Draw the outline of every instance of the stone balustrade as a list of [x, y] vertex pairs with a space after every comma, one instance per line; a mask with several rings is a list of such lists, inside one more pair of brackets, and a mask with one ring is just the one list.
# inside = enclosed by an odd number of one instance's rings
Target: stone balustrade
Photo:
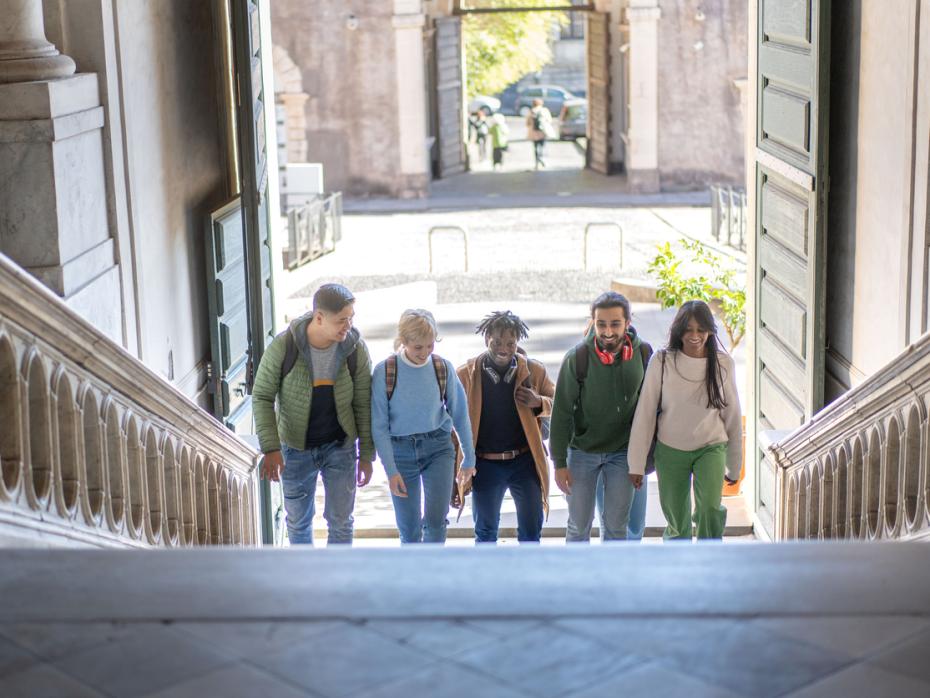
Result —
[[55, 295], [4, 256], [0, 255], [0, 532], [2, 543], [144, 547], [176, 547], [204, 545], [255, 545], [260, 541], [257, 493], [257, 453], [172, 386], [69, 309]]
[[759, 441], [769, 442], [764, 455], [776, 463], [776, 539], [861, 539], [930, 538], [930, 492], [928, 411], [930, 407], [930, 335], [926, 335], [887, 366], [820, 412], [808, 423], [790, 433], [764, 432]]

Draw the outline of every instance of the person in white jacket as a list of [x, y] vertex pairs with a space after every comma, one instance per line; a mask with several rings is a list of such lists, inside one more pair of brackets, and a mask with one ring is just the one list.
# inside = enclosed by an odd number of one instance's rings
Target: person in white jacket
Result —
[[663, 538], [692, 540], [691, 492], [693, 483], [695, 506], [693, 517], [699, 539], [720, 539], [723, 535], [727, 513], [721, 502], [723, 481], [734, 484], [738, 479], [742, 463], [742, 422], [733, 359], [720, 345], [713, 316], [706, 302], [694, 300], [682, 304], [671, 326], [667, 348], [654, 354], [648, 367], [634, 418], [628, 452], [630, 478], [636, 488], [641, 487], [648, 453], [655, 438], [655, 461], [661, 507], [668, 523]]

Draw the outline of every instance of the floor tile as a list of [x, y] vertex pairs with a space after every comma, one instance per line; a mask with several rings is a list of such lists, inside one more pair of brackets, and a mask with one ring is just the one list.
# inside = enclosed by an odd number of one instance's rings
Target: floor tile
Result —
[[407, 646], [444, 658], [454, 658], [488, 641], [488, 635], [473, 626], [460, 621], [398, 620], [370, 621], [365, 626], [373, 631], [394, 639]]
[[46, 660], [54, 660], [107, 643], [118, 642], [131, 636], [136, 624], [92, 623], [47, 623], [35, 624], [21, 623], [0, 627], [0, 632], [12, 639], [16, 643]]
[[358, 625], [345, 624], [334, 631], [305, 640], [288, 651], [254, 656], [252, 662], [275, 675], [325, 696], [344, 696], [397, 679], [424, 669], [436, 661], [435, 657], [405, 646], [398, 642]]
[[479, 695], [496, 698], [527, 698], [528, 693], [515, 691], [498, 680], [458, 666], [451, 662], [442, 662], [417, 673], [374, 687], [370, 687], [357, 694], [358, 698], [396, 698], [402, 696], [416, 697], [423, 696], [442, 696], [442, 698], [474, 698]]
[[790, 694], [790, 698], [834, 698], [838, 696], [845, 698], [882, 698], [886, 696], [898, 698], [915, 698], [930, 695], [930, 686], [923, 682], [900, 674], [889, 671], [870, 663], [860, 663], [839, 672]]
[[254, 698], [258, 696], [267, 696], [271, 698], [298, 698], [315, 695], [310, 692], [285, 683], [257, 668], [244, 664], [236, 664], [222, 667], [207, 674], [172, 685], [154, 694], [150, 694], [147, 698]]
[[202, 623], [184, 622], [178, 623], [174, 626], [176, 630], [186, 633], [208, 644], [239, 658], [251, 658], [260, 653], [277, 653], [286, 651], [308, 639], [331, 632], [345, 624], [338, 621], [304, 622], [206, 622]]
[[891, 671], [915, 678], [930, 683], [930, 629], [911, 638], [904, 640], [893, 648], [879, 654], [871, 659], [872, 663]]
[[32, 654], [5, 637], [0, 637], [0, 677], [13, 672], [22, 670], [37, 662], [37, 658]]
[[230, 661], [229, 656], [211, 648], [208, 644], [159, 624], [137, 624], [128, 628], [131, 632], [120, 642], [103, 645], [69, 655], [54, 662], [57, 668], [89, 685], [110, 694], [120, 696], [143, 695], [208, 672]]
[[687, 676], [656, 662], [650, 662], [639, 667], [616, 674], [610, 678], [577, 692], [569, 694], [571, 698], [603, 698], [607, 696], [628, 696], [632, 698], [644, 697], [653, 698], [739, 698], [738, 694], [719, 686], [714, 686], [692, 677]]
[[588, 638], [571, 633], [549, 624], [532, 628], [522, 633], [514, 633], [510, 637], [494, 640], [457, 658], [457, 662], [505, 681], [510, 685], [540, 696], [560, 695], [603, 679], [634, 664], [639, 658], [629, 655], [623, 656]]
[[97, 692], [48, 664], [42, 663], [36, 663], [27, 669], [3, 676], [0, 680], [0, 694], [5, 698], [102, 698], [103, 694]]
[[930, 623], [922, 617], [880, 616], [863, 617], [803, 618], [792, 617], [755, 620], [753, 624], [764, 632], [770, 632], [791, 639], [798, 639], [812, 645], [829, 649], [858, 658], [870, 654], [930, 627]]

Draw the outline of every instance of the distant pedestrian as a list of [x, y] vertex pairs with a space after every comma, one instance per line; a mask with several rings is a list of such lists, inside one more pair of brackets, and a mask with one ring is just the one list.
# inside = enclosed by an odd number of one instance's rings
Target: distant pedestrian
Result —
[[689, 301], [682, 305], [671, 326], [667, 348], [654, 356], [647, 370], [635, 416], [629, 446], [629, 476], [635, 488], [641, 487], [647, 453], [655, 435], [655, 460], [661, 506], [667, 522], [664, 538], [692, 540], [692, 481], [695, 506], [693, 517], [698, 539], [721, 539], [724, 533], [727, 511], [721, 504], [722, 483], [736, 484], [742, 465], [742, 421], [733, 358], [720, 347], [712, 312], [704, 301]]
[[444, 543], [446, 539], [447, 521], [456, 474], [455, 452], [451, 431], [455, 428], [464, 456], [459, 475], [463, 488], [469, 484], [475, 472], [475, 456], [465, 391], [452, 365], [446, 360], [433, 353], [438, 331], [432, 314], [424, 309], [404, 310], [399, 321], [394, 354], [376, 366], [372, 379], [372, 433], [376, 449], [388, 476], [401, 543]]
[[534, 147], [535, 169], [545, 167], [544, 156], [546, 139], [554, 136], [551, 112], [545, 107], [541, 99], [535, 98], [532, 104], [532, 108], [527, 115], [526, 122], [528, 137], [532, 142]]
[[505, 118], [501, 113], [497, 113], [492, 116], [489, 132], [492, 144], [492, 155], [493, 167], [496, 169], [502, 166], [504, 153], [508, 148], [508, 140], [509, 130]]

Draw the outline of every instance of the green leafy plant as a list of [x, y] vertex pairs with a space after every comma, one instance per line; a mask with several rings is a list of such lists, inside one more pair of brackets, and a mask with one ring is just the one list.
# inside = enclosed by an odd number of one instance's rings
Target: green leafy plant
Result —
[[[552, 59], [551, 38], [554, 24], [565, 25], [568, 21], [566, 12], [516, 12], [466, 15], [463, 22], [464, 47], [467, 72], [467, 92], [469, 96], [481, 94], [494, 95], [526, 75], [539, 70]], [[489, 8], [526, 7], [526, 0], [474, 0], [468, 4], [469, 8]], [[566, 5], [565, 0], [534, 0], [533, 6]]]
[[698, 241], [682, 239], [676, 244], [680, 252], [670, 243], [657, 246], [658, 253], [648, 266], [648, 271], [657, 281], [657, 297], [663, 308], [676, 307], [689, 300], [702, 300], [708, 303], [718, 316], [728, 336], [731, 350], [737, 346], [745, 335], [746, 325], [745, 303], [746, 299], [745, 286], [739, 285], [734, 268], [725, 267], [720, 257]]

